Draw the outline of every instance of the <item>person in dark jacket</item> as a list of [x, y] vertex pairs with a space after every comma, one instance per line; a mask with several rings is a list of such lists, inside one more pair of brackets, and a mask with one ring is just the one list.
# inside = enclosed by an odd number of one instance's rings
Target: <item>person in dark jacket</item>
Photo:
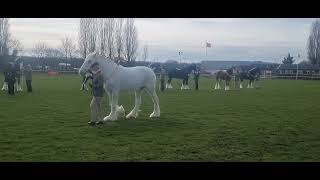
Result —
[[165, 87], [164, 83], [165, 85], [165, 70], [162, 66], [161, 68], [160, 75], [160, 90], [163, 91], [164, 91]]
[[11, 64], [11, 66], [9, 70], [6, 75], [8, 76], [5, 79], [7, 80], [8, 86], [8, 92], [10, 95], [14, 95], [14, 85], [16, 81], [16, 74], [15, 69], [13, 64]]
[[91, 114], [91, 121], [88, 122], [89, 125], [93, 125], [98, 124], [102, 122], [100, 117], [98, 117], [98, 114], [100, 114], [101, 108], [101, 104], [103, 96], [104, 90], [103, 88], [104, 82], [103, 76], [100, 69], [98, 64], [93, 64], [92, 67], [92, 92], [93, 96], [92, 100], [90, 104]]
[[25, 69], [25, 72], [24, 72], [27, 88], [27, 92], [32, 92], [32, 83], [31, 85], [32, 81], [32, 69], [30, 64], [29, 63]]
[[194, 73], [195, 87], [196, 90], [200, 89], [198, 88], [198, 84], [200, 73], [199, 69], [198, 71], [197, 69]]

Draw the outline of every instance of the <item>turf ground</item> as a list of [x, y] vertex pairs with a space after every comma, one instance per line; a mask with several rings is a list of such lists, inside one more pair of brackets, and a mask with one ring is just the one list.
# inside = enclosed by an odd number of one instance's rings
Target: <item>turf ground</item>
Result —
[[[320, 111], [319, 107], [320, 93], [320, 81], [272, 80], [259, 81], [260, 89], [245, 89], [229, 91], [213, 91], [214, 80], [206, 78], [200, 78], [200, 90], [179, 91], [180, 82], [174, 80], [175, 89], [157, 93], [160, 99], [161, 115], [160, 119], [148, 119], [149, 115], [152, 111], [152, 102], [146, 93], [143, 95], [141, 111], [138, 119], [130, 120], [123, 119], [96, 127], [87, 126], [89, 119], [89, 105], [91, 98], [89, 92], [79, 91], [81, 81], [79, 75], [65, 75], [57, 77], [49, 77], [43, 74], [35, 74], [33, 80], [34, 93], [29, 94], [24, 91], [13, 96], [8, 96], [6, 92], [0, 91], [0, 161], [320, 161]], [[119, 102], [123, 105], [127, 113], [134, 107], [134, 93], [123, 93]], [[103, 102], [104, 115], [108, 115], [107, 96]], [[3, 79], [1, 75], [0, 80], [2, 86]], [[193, 81], [189, 84], [193, 88]]]

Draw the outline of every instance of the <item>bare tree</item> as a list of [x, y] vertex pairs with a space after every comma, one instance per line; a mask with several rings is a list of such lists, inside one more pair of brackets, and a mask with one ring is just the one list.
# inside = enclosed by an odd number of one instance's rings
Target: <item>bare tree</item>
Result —
[[34, 47], [32, 51], [33, 56], [34, 56], [40, 59], [46, 57], [47, 53], [47, 51], [48, 47], [46, 43], [42, 42], [38, 42]]
[[67, 37], [65, 37], [65, 38], [61, 40], [62, 45], [61, 47], [63, 54], [64, 52], [64, 57], [67, 59], [73, 58], [76, 50], [76, 47], [71, 38]]
[[115, 24], [116, 24], [115, 27], [115, 46], [117, 59], [120, 60], [122, 52], [123, 52], [123, 19], [121, 18], [117, 18]]
[[114, 54], [114, 51], [115, 47], [114, 49], [115, 35], [115, 19], [113, 18], [108, 18], [107, 21], [107, 23], [105, 24], [107, 32], [107, 50], [108, 56], [109, 58], [113, 58]]
[[311, 27], [311, 31], [309, 36], [307, 49], [308, 51], [308, 58], [311, 64], [319, 64], [320, 66], [320, 20], [316, 20], [312, 25]]
[[97, 38], [98, 28], [97, 23], [97, 19], [91, 18], [89, 18], [89, 35], [88, 52], [90, 53], [95, 51], [96, 49]]
[[127, 18], [125, 22], [124, 30], [123, 35], [124, 33], [124, 52], [125, 58], [128, 62], [135, 61], [137, 55], [138, 41], [137, 36], [137, 32], [136, 28], [134, 24], [134, 19], [130, 18]]
[[82, 58], [86, 58], [86, 57], [88, 53], [88, 48], [89, 26], [87, 18], [81, 18], [80, 21], [79, 34], [78, 41], [79, 45], [80, 55]]
[[62, 52], [57, 48], [47, 48], [45, 52], [45, 57], [56, 58], [62, 58], [64, 57], [64, 53]]
[[144, 61], [146, 61], [148, 57], [148, 45], [146, 45], [148, 44], [144, 45], [142, 57], [143, 62]]
[[11, 51], [11, 55], [16, 56], [20, 53], [21, 53], [23, 49], [23, 45], [22, 44], [19, 40], [14, 38], [10, 38], [9, 40], [8, 47], [12, 52]]
[[289, 52], [287, 57], [284, 57], [283, 61], [281, 62], [284, 64], [292, 64], [296, 61], [294, 59], [290, 54]]
[[80, 21], [79, 36], [78, 40], [79, 46], [79, 53], [82, 58], [86, 58], [86, 56], [90, 53], [95, 51], [96, 50], [97, 36], [98, 31], [97, 26], [97, 19], [91, 18], [81, 18]]
[[47, 53], [48, 48], [49, 48], [47, 44], [43, 42], [38, 42], [34, 47], [32, 50], [33, 57], [34, 56], [38, 58], [38, 60], [37, 64], [42, 66], [43, 69], [45, 65], [45, 61], [44, 58], [48, 56], [47, 55], [48, 51]]
[[5, 55], [9, 54], [9, 50], [8, 46], [10, 34], [9, 31], [9, 19], [7, 18], [0, 18], [0, 55]]
[[99, 47], [100, 53], [105, 55], [111, 58], [113, 58], [115, 49], [114, 47], [116, 46], [114, 45], [115, 39], [115, 19], [113, 18], [101, 18], [98, 20], [99, 38]]

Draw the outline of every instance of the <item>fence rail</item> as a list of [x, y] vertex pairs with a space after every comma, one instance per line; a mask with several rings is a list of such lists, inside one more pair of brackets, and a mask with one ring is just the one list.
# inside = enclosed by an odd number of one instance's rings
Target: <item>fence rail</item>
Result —
[[[296, 74], [278, 74], [274, 75], [270, 74], [272, 75], [263, 75], [259, 77], [262, 79], [292, 79], [309, 80], [320, 80], [320, 74], [313, 74], [309, 75], [301, 74], [297, 76]], [[76, 74], [79, 72], [77, 71], [55, 71], [59, 73], [72, 74]], [[200, 76], [205, 77], [214, 77], [214, 75], [212, 74], [203, 74]], [[48, 73], [48, 71], [40, 70], [33, 70], [33, 72], [46, 73]], [[161, 73], [156, 73], [156, 76], [159, 76], [160, 74]], [[234, 76], [233, 77], [234, 79]]]
[[275, 75], [271, 75], [261, 76], [262, 79], [295, 79], [312, 80], [317, 80], [319, 79], [320, 81], [320, 74], [309, 74], [311, 75], [302, 74], [298, 75], [294, 74], [277, 74]]

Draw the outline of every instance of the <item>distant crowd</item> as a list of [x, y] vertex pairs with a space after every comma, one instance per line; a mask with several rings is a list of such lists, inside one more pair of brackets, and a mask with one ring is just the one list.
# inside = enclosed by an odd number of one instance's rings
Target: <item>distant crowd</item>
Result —
[[27, 92], [32, 92], [32, 69], [30, 64], [28, 64], [25, 68], [22, 66], [17, 62], [9, 62], [4, 69], [3, 74], [4, 72], [4, 83], [2, 89], [3, 91], [7, 91], [9, 95], [15, 95], [15, 91], [22, 91], [23, 84], [23, 80], [22, 77], [26, 78], [25, 79], [26, 84], [27, 88]]

